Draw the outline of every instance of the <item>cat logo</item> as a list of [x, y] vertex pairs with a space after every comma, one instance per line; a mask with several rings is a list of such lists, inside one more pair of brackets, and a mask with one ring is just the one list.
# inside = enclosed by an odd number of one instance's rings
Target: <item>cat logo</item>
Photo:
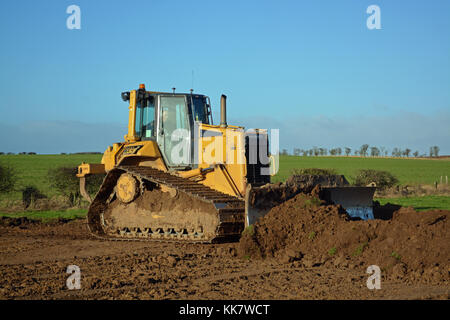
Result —
[[142, 145], [134, 145], [132, 146], [128, 146], [124, 148], [123, 155], [128, 155], [135, 154], [138, 150], [142, 148]]

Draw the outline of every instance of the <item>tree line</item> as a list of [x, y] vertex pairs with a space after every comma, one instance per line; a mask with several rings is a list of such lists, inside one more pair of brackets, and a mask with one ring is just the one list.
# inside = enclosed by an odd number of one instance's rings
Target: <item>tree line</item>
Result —
[[[428, 155], [424, 153], [421, 153], [417, 150], [413, 152], [409, 147], [404, 149], [397, 147], [393, 148], [391, 151], [384, 147], [369, 146], [368, 144], [364, 144], [360, 147], [352, 150], [349, 146], [344, 148], [338, 147], [329, 149], [315, 146], [309, 149], [294, 148], [292, 155], [297, 156], [325, 156], [329, 155], [334, 156], [348, 156], [352, 155], [365, 157], [369, 156], [374, 157], [386, 157], [390, 156], [395, 157], [411, 157], [409, 156], [418, 157], [438, 157], [440, 149], [438, 146], [431, 146]], [[283, 155], [289, 155], [288, 149], [283, 149], [280, 154]]]

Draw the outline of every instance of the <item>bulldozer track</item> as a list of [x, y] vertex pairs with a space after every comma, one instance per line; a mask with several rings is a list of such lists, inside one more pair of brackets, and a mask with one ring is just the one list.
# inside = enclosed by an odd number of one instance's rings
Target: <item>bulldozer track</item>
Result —
[[[244, 226], [245, 212], [244, 203], [243, 199], [225, 194], [197, 182], [184, 178], [156, 169], [150, 167], [136, 166], [119, 166], [109, 171], [89, 208], [88, 217], [88, 226], [92, 234], [97, 238], [105, 240], [124, 241], [147, 241], [170, 242], [197, 243], [210, 243], [234, 241], [238, 239]], [[127, 173], [137, 178], [142, 182], [148, 181], [158, 186], [166, 186], [204, 202], [213, 204], [217, 210], [219, 221], [215, 236], [211, 238], [206, 238], [201, 231], [195, 230], [176, 230], [172, 228], [164, 230], [160, 228], [135, 228], [131, 226], [121, 230], [117, 229], [113, 234], [104, 231], [103, 213], [112, 199], [114, 191], [114, 186], [122, 173]]]

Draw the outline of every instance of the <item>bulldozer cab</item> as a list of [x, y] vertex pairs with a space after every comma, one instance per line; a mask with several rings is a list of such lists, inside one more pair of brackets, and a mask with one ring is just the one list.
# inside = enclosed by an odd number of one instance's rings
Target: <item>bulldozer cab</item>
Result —
[[192, 167], [194, 158], [194, 127], [196, 121], [205, 124], [212, 124], [212, 116], [210, 110], [209, 98], [203, 95], [191, 94], [174, 94], [164, 93], [138, 92], [136, 96], [135, 135], [136, 140], [155, 140], [162, 153], [165, 162], [168, 167], [172, 169], [180, 170]]

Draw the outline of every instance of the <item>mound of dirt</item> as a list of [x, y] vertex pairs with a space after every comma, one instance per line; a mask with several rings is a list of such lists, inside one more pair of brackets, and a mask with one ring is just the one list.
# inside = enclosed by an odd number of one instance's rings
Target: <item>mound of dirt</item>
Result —
[[304, 174], [300, 175], [292, 175], [287, 179], [286, 184], [290, 185], [294, 185], [300, 188], [305, 192], [310, 192], [318, 185], [332, 187], [337, 187], [349, 185], [349, 183], [343, 175], [311, 175]]
[[312, 194], [300, 194], [274, 208], [256, 224], [246, 229], [238, 246], [239, 255], [257, 258], [274, 258], [283, 262], [291, 262], [296, 261], [306, 267], [324, 265], [353, 268], [360, 266], [378, 265], [386, 276], [394, 279], [408, 277], [414, 280], [422, 280], [426, 282], [449, 281], [449, 262], [450, 258], [448, 224], [450, 211], [436, 210], [425, 212], [417, 212], [411, 208], [398, 208], [394, 206], [379, 207], [375, 210], [381, 212], [378, 216], [388, 220], [379, 220], [355, 221], [350, 219], [345, 210], [339, 205], [328, 205], [317, 197], [318, 193], [316, 189]]
[[285, 183], [281, 183], [268, 184], [258, 187], [253, 187], [249, 195], [249, 201], [250, 205], [256, 208], [271, 208], [281, 204], [300, 193], [311, 193], [318, 192], [316, 187], [319, 185], [323, 187], [337, 187], [350, 185], [343, 175], [307, 175], [291, 175]]

